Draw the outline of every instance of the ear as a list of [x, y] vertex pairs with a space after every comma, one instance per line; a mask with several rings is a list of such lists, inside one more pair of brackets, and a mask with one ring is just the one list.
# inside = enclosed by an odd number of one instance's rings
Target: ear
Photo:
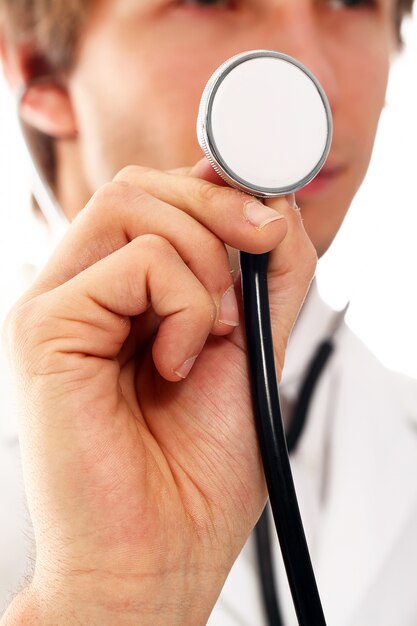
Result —
[[77, 134], [76, 121], [70, 96], [66, 88], [53, 74], [46, 61], [24, 46], [7, 46], [3, 40], [1, 44], [1, 54], [5, 76], [18, 99], [19, 114], [24, 122], [45, 134], [55, 138], [74, 138]]
[[75, 118], [69, 94], [67, 90], [62, 86], [54, 82], [52, 78], [45, 77], [34, 81], [24, 86], [22, 94], [19, 101], [19, 113], [23, 121], [45, 134], [56, 138], [67, 139], [76, 137], [77, 133]]

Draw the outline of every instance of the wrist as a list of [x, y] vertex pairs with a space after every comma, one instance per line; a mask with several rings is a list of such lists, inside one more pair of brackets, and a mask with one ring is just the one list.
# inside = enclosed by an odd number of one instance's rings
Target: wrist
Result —
[[84, 624], [91, 626], [135, 626], [139, 623], [143, 626], [202, 626], [206, 624], [221, 586], [216, 594], [210, 593], [210, 586], [207, 581], [192, 592], [184, 593], [184, 581], [173, 577], [168, 584], [166, 580], [152, 574], [138, 579], [115, 578], [114, 576], [85, 576], [77, 573], [70, 577], [33, 583], [15, 597], [0, 622], [0, 626], [77, 626]]
[[101, 604], [99, 601], [91, 602], [86, 602], [85, 598], [74, 597], [70, 606], [67, 598], [56, 598], [51, 594], [39, 594], [30, 589], [25, 589], [16, 596], [0, 620], [0, 626], [79, 626], [84, 623], [90, 626], [135, 626], [139, 623], [143, 626], [158, 626], [169, 623], [181, 623], [174, 618], [171, 622], [172, 615], [167, 618], [167, 606], [161, 607], [155, 605], [152, 609], [152, 602], [143, 608], [140, 604], [127, 603], [122, 601], [117, 602], [112, 593], [112, 600]]

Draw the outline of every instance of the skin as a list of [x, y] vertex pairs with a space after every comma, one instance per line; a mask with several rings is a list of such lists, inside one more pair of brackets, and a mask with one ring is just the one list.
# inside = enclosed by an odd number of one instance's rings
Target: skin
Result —
[[[264, 506], [266, 494], [256, 442], [247, 379], [245, 348], [237, 305], [219, 306], [221, 295], [229, 291], [233, 282], [223, 242], [256, 253], [270, 251], [269, 281], [278, 373], [280, 377], [286, 341], [314, 272], [316, 253], [304, 230], [300, 213], [283, 198], [269, 202], [273, 220], [261, 227], [248, 221], [247, 195], [188, 176], [129, 167], [98, 192], [76, 220], [33, 288], [15, 308], [9, 321], [9, 336], [25, 409], [20, 437], [28, 500], [36, 541], [37, 556], [34, 578], [29, 588], [18, 597], [1, 623], [80, 624], [205, 624], [229, 571]], [[199, 355], [188, 376], [182, 367], [195, 355]], [[161, 188], [176, 206], [160, 200]], [[265, 206], [260, 203], [262, 225], [265, 221]], [[201, 176], [204, 162], [195, 167]], [[153, 188], [153, 196], [142, 190]]]
[[[69, 85], [86, 185], [92, 191], [115, 175], [123, 166], [135, 163], [163, 170], [189, 165], [200, 158], [201, 152], [195, 137], [195, 121], [202, 90], [213, 71], [226, 59], [244, 49], [273, 48], [296, 57], [312, 70], [321, 82], [329, 98], [334, 119], [334, 140], [328, 163], [319, 182], [298, 194], [297, 201], [302, 210], [306, 228], [319, 256], [325, 252], [335, 235], [367, 169], [379, 116], [384, 103], [390, 56], [395, 45], [392, 16], [393, 0], [378, 0], [374, 8], [363, 3], [356, 8], [348, 8], [322, 0], [315, 2], [303, 0], [238, 0], [232, 4], [225, 0], [209, 8], [192, 2], [103, 0], [97, 3], [81, 45], [78, 64], [69, 81]], [[110, 76], [115, 76], [114, 89], [110, 87]]]
[[[15, 600], [0, 624], [205, 624], [232, 565], [261, 512], [266, 496], [253, 425], [238, 297], [234, 300], [227, 246], [257, 253], [270, 251], [269, 286], [278, 378], [281, 372], [287, 340], [314, 273], [316, 255], [328, 247], [365, 172], [385, 91], [389, 59], [394, 40], [390, 2], [347, 9], [336, 3], [276, 0], [212, 8], [178, 4], [99, 0], [94, 5], [68, 85], [71, 120], [78, 137], [59, 149], [61, 181], [96, 193], [76, 219], [36, 283], [14, 308], [8, 323], [11, 350], [24, 406], [21, 441], [29, 506], [38, 547], [34, 580]], [[319, 77], [330, 99], [335, 121], [335, 137], [328, 169], [319, 183], [298, 195], [303, 214], [285, 197], [250, 206], [249, 196], [223, 186], [204, 160], [189, 168], [200, 156], [193, 130], [198, 101], [206, 79], [221, 61], [239, 51], [259, 47], [276, 48], [298, 57]], [[66, 170], [66, 149], [77, 153], [82, 167]], [[162, 171], [188, 165], [175, 173]]]

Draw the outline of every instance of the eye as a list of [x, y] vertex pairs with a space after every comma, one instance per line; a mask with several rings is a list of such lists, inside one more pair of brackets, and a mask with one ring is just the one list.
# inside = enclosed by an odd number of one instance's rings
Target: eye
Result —
[[208, 8], [207, 9], [213, 8], [217, 8], [221, 9], [230, 8], [231, 4], [232, 4], [230, 0], [182, 0], [181, 4], [184, 6]]
[[347, 9], [370, 8], [374, 8], [377, 4], [377, 0], [329, 0], [328, 5], [333, 9]]
[[180, 4], [183, 6], [198, 9], [229, 9], [233, 8], [234, 0], [180, 0]]

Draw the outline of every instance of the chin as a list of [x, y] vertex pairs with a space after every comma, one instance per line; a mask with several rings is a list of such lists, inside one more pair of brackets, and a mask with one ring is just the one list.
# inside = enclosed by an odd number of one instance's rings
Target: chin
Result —
[[[303, 223], [306, 231], [315, 248], [319, 258], [324, 255], [332, 243], [343, 221], [346, 211], [336, 213], [331, 210], [323, 210], [323, 205], [319, 206], [314, 206], [308, 203], [303, 204], [299, 201], [300, 208], [303, 219]], [[335, 206], [330, 203], [326, 203], [327, 207]], [[335, 216], [339, 216], [337, 220]]]

